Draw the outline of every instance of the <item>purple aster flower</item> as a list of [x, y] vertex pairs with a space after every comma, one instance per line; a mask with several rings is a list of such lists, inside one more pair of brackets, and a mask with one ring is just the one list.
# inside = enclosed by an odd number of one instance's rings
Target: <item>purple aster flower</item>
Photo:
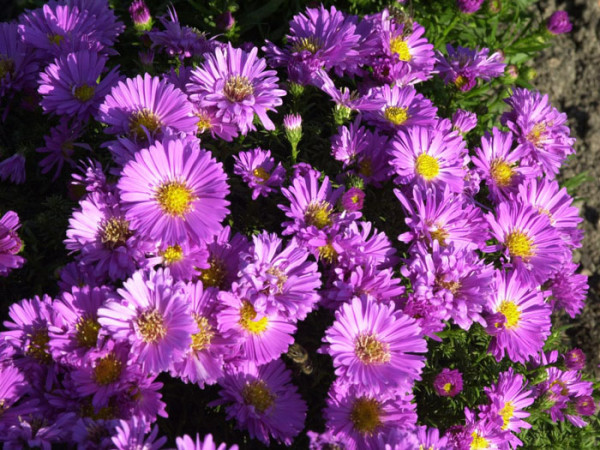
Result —
[[26, 160], [23, 154], [19, 153], [15, 153], [14, 155], [10, 157], [3, 160], [0, 164], [0, 178], [4, 181], [9, 181], [16, 184], [24, 184], [26, 177], [26, 173], [25, 166]]
[[49, 172], [54, 168], [53, 180], [55, 180], [60, 174], [64, 164], [67, 163], [71, 168], [75, 167], [75, 149], [78, 148], [90, 151], [93, 149], [86, 143], [76, 142], [84, 133], [84, 129], [81, 123], [76, 120], [71, 122], [67, 117], [62, 117], [58, 125], [50, 129], [50, 134], [44, 136], [45, 146], [36, 149], [37, 153], [47, 154], [39, 163], [44, 174]]
[[158, 450], [162, 448], [167, 441], [167, 437], [162, 437], [158, 438], [159, 427], [155, 425], [147, 437], [149, 425], [142, 419], [134, 416], [129, 420], [120, 420], [116, 428], [116, 433], [112, 438], [112, 442], [116, 449], [121, 450], [134, 450], [138, 449], [151, 450]]
[[464, 135], [473, 129], [477, 126], [477, 116], [475, 113], [465, 110], [461, 109], [457, 109], [455, 113], [453, 114], [452, 119], [453, 130], [458, 131], [462, 135]]
[[27, 415], [20, 416], [18, 422], [10, 428], [3, 439], [3, 448], [6, 450], [15, 450], [29, 448], [42, 448], [45, 450], [50, 450], [53, 445], [57, 445], [66, 441], [70, 434], [70, 430], [73, 422], [78, 418], [75, 413], [70, 412], [48, 415], [42, 408], [34, 411]]
[[202, 107], [213, 107], [217, 109], [217, 117], [228, 123], [236, 124], [243, 135], [256, 129], [253, 123], [254, 113], [258, 116], [265, 129], [272, 130], [276, 128], [266, 113], [282, 104], [281, 97], [285, 95], [285, 91], [277, 88], [278, 79], [275, 71], [267, 70], [265, 60], [257, 57], [257, 47], [248, 52], [233, 48], [230, 43], [224, 49], [217, 48], [214, 53], [205, 54], [206, 61], [192, 72], [190, 83], [187, 87], [191, 99]]
[[485, 215], [493, 236], [499, 244], [486, 247], [483, 251], [502, 251], [507, 260], [506, 267], [514, 268], [522, 279], [527, 280], [531, 279], [539, 283], [545, 282], [550, 275], [557, 270], [565, 257], [566, 247], [555, 228], [553, 228], [547, 215], [541, 214], [531, 206], [522, 204], [512, 201], [499, 203], [494, 213], [489, 213]]
[[144, 0], [133, 0], [128, 10], [132, 21], [134, 25], [135, 30], [139, 32], [149, 31], [152, 29], [153, 23], [152, 17], [149, 9]]
[[223, 338], [217, 328], [217, 316], [219, 309], [219, 304], [217, 298], [218, 290], [214, 288], [203, 289], [202, 282], [188, 283], [186, 288], [191, 305], [191, 314], [198, 328], [198, 332], [192, 335], [192, 341], [182, 361], [174, 363], [171, 375], [180, 377], [185, 382], [197, 383], [202, 389], [206, 384], [214, 384], [223, 374], [224, 355], [228, 352], [227, 346], [232, 342]]
[[293, 439], [303, 429], [307, 408], [306, 404], [297, 392], [297, 388], [291, 383], [291, 373], [280, 359], [258, 367], [252, 364], [228, 373], [219, 381], [222, 388], [220, 392], [221, 399], [216, 400], [213, 405], [224, 404], [228, 420], [235, 418], [239, 428], [247, 430], [251, 438], [256, 438], [268, 446], [271, 438], [290, 446]]
[[541, 350], [547, 337], [549, 336], [551, 324], [550, 318], [551, 310], [549, 306], [544, 300], [543, 294], [526, 283], [522, 282], [516, 272], [508, 273], [498, 272], [495, 281], [492, 294], [488, 301], [488, 308], [490, 315], [487, 319], [487, 326], [486, 331], [493, 337], [488, 350], [499, 362], [507, 354], [511, 361], [525, 363], [529, 356], [534, 356]]
[[328, 352], [332, 357], [337, 376], [346, 383], [360, 386], [368, 392], [376, 394], [396, 389], [400, 391], [409, 391], [415, 380], [420, 379], [420, 373], [424, 365], [424, 357], [417, 353], [424, 353], [427, 348], [425, 340], [421, 336], [421, 331], [413, 319], [395, 310], [391, 305], [379, 304], [367, 297], [353, 299], [350, 303], [343, 304], [335, 315], [336, 319], [333, 325], [326, 331], [324, 340], [327, 344]]
[[461, 372], [456, 369], [452, 370], [448, 368], [444, 368], [436, 377], [433, 384], [435, 390], [438, 395], [446, 397], [453, 397], [459, 394], [463, 389], [463, 381]]
[[547, 30], [552, 34], [556, 35], [570, 32], [572, 29], [572, 25], [569, 18], [567, 11], [555, 11], [550, 17], [547, 21], [546, 26]]
[[459, 425], [451, 427], [445, 432], [448, 439], [448, 448], [464, 450], [487, 449], [492, 449], [505, 448], [506, 440], [506, 433], [502, 431], [496, 423], [486, 420], [478, 419], [475, 413], [465, 407], [465, 425]]
[[211, 51], [221, 43], [207, 39], [204, 33], [195, 28], [181, 25], [174, 7], [172, 5], [167, 8], [168, 14], [158, 18], [165, 29], [164, 31], [153, 30], [149, 32], [148, 35], [152, 42], [152, 46], [161, 48], [171, 57], [177, 56], [181, 60], [195, 56], [200, 57], [206, 53]]
[[24, 43], [21, 39], [18, 33], [18, 25], [14, 23], [1, 22], [0, 25], [0, 99], [10, 98], [13, 93], [20, 91], [24, 86], [34, 86], [38, 67], [31, 50]]
[[331, 139], [331, 154], [337, 160], [343, 163], [343, 167], [346, 168], [354, 164], [358, 159], [358, 155], [362, 154], [371, 144], [371, 138], [373, 133], [364, 126], [361, 125], [361, 116], [357, 116], [354, 122], [350, 123], [349, 127], [345, 126], [338, 127], [337, 133]]
[[200, 148], [197, 142], [177, 139], [166, 139], [162, 143], [158, 141], [137, 153], [134, 160], [126, 164], [117, 186], [119, 190], [125, 215], [132, 227], [151, 239], [162, 240], [165, 244], [172, 245], [189, 240], [196, 243], [212, 238], [221, 228], [221, 222], [228, 213], [227, 207], [229, 203], [225, 198], [229, 191], [222, 165], [212, 158], [210, 153]]
[[202, 134], [208, 131], [214, 139], [220, 138], [230, 142], [239, 135], [237, 125], [226, 121], [224, 116], [219, 114], [219, 109], [215, 107], [201, 107], [194, 103], [194, 114], [197, 119], [197, 133]]
[[365, 196], [365, 193], [357, 187], [352, 187], [346, 192], [344, 194], [341, 199], [341, 203], [344, 210], [351, 212], [359, 211], [363, 208], [363, 204]]
[[516, 198], [525, 204], [529, 204], [541, 213], [548, 216], [551, 224], [559, 233], [564, 241], [571, 247], [580, 247], [584, 232], [577, 227], [583, 220], [579, 215], [578, 208], [572, 205], [573, 199], [568, 193], [565, 187], [560, 188], [557, 182], [544, 177], [541, 180], [535, 179], [531, 179], [519, 187], [519, 194]]
[[446, 247], [452, 243], [457, 250], [466, 249], [474, 250], [483, 248], [489, 235], [485, 221], [480, 209], [465, 200], [464, 196], [452, 192], [447, 184], [443, 190], [434, 188], [424, 189], [416, 185], [412, 190], [412, 199], [404, 195], [399, 189], [394, 191], [406, 214], [405, 222], [411, 230], [400, 235], [397, 239], [408, 244], [421, 241], [429, 247], [437, 240], [439, 247]]
[[286, 136], [292, 147], [292, 153], [294, 156], [297, 155], [297, 146], [300, 141], [302, 137], [302, 117], [298, 114], [289, 114], [284, 116], [283, 123], [284, 128]]
[[537, 175], [545, 176], [557, 174], [566, 157], [575, 152], [573, 147], [575, 140], [569, 136], [570, 130], [566, 125], [567, 115], [560, 112], [549, 103], [548, 96], [522, 88], [515, 88], [512, 96], [504, 101], [512, 107], [511, 111], [504, 113], [501, 118], [501, 122], [511, 130], [515, 136], [519, 145], [526, 149], [524, 162], [537, 168]]
[[491, 135], [487, 132], [481, 139], [481, 148], [476, 148], [472, 161], [481, 177], [485, 180], [489, 191], [489, 197], [493, 202], [497, 202], [508, 199], [510, 194], [516, 193], [518, 188], [526, 179], [534, 176], [534, 170], [527, 166], [519, 166], [519, 161], [525, 154], [522, 147], [513, 150], [513, 135], [509, 132], [503, 132], [494, 127]]
[[122, 301], [110, 301], [98, 311], [98, 322], [116, 339], [126, 340], [132, 345], [131, 353], [146, 372], [153, 373], [168, 370], [174, 362], [181, 360], [192, 341], [191, 335], [199, 331], [190, 313], [190, 306], [186, 299], [183, 284], [173, 282], [168, 269], [148, 270], [150, 271], [137, 271], [123, 284], [124, 288], [118, 290]]
[[181, 437], [177, 437], [176, 440], [177, 450], [237, 450], [240, 448], [236, 445], [229, 447], [224, 442], [217, 446], [215, 443], [211, 434], [207, 435], [201, 440], [199, 435], [197, 433], [195, 441], [189, 436], [185, 435]]
[[502, 53], [496, 52], [489, 56], [489, 49], [485, 48], [481, 49], [471, 49], [458, 46], [456, 49], [451, 45], [447, 43], [446, 48], [448, 55], [447, 57], [438, 51], [436, 66], [440, 76], [446, 84], [452, 83], [455, 87], [461, 91], [470, 91], [476, 84], [478, 78], [487, 81], [502, 76], [504, 72], [506, 65], [503, 61]]
[[80, 121], [85, 121], [90, 115], [94, 115], [106, 95], [119, 78], [116, 66], [104, 76], [102, 82], [98, 81], [103, 72], [108, 58], [87, 50], [82, 50], [74, 53], [63, 54], [46, 67], [45, 71], [40, 74], [39, 87], [38, 91], [42, 97], [41, 106], [45, 113], [54, 113], [71, 117], [76, 117]]
[[71, 262], [59, 269], [59, 276], [58, 285], [61, 290], [68, 291], [75, 286], [79, 287], [84, 285], [93, 286], [100, 286], [105, 281], [104, 277], [100, 278], [94, 274], [93, 269], [89, 267], [81, 262]]
[[500, 373], [497, 384], [493, 384], [489, 387], [485, 387], [484, 389], [489, 401], [487, 405], [480, 406], [480, 410], [479, 417], [486, 420], [496, 423], [502, 431], [508, 431], [513, 432], [505, 434], [507, 440], [511, 443], [511, 447], [515, 448], [523, 444], [516, 435], [523, 429], [528, 429], [532, 426], [523, 419], [530, 417], [530, 413], [524, 410], [532, 405], [535, 399], [534, 392], [527, 386], [527, 382], [522, 375], [514, 372], [512, 367], [508, 371]]
[[286, 176], [286, 172], [280, 162], [275, 168], [275, 160], [271, 156], [270, 150], [265, 151], [260, 148], [256, 148], [252, 150], [238, 153], [234, 158], [234, 173], [242, 177], [243, 181], [247, 183], [252, 190], [252, 199], [255, 200], [260, 196], [267, 197], [270, 193], [276, 192], [283, 182]]
[[312, 84], [318, 84], [317, 77], [317, 72], [321, 70], [328, 71], [333, 69], [338, 76], [358, 73], [359, 57], [358, 50], [361, 37], [356, 28], [356, 18], [352, 16], [347, 17], [332, 5], [328, 11], [322, 4], [319, 8], [307, 8], [304, 14], [300, 13], [294, 16], [290, 23], [290, 34], [286, 36], [287, 44], [283, 50], [267, 40], [263, 50], [266, 54], [270, 67], [287, 67], [290, 80], [301, 85]]
[[465, 172], [463, 166], [463, 159], [466, 153], [466, 142], [455, 132], [446, 133], [440, 130], [418, 126], [414, 126], [404, 130], [399, 130], [391, 142], [390, 156], [392, 165], [398, 177], [397, 181], [402, 184], [416, 184], [423, 187], [434, 185], [441, 187], [448, 185], [452, 192], [463, 192]]
[[209, 253], [204, 245], [192, 244], [188, 242], [182, 242], [181, 244], [167, 245], [161, 244], [155, 252], [148, 259], [148, 263], [151, 267], [159, 264], [170, 269], [171, 276], [177, 281], [181, 280], [186, 281], [190, 281], [193, 277], [197, 275], [197, 270], [201, 270], [210, 268], [208, 261]]
[[0, 435], [2, 435], [5, 427], [8, 423], [5, 414], [7, 411], [11, 411], [11, 407], [19, 401], [24, 395], [28, 393], [31, 389], [22, 373], [17, 368], [10, 365], [2, 364], [0, 367], [0, 401], [3, 418], [5, 420], [0, 420]]
[[188, 100], [185, 94], [166, 81], [147, 73], [133, 78], [129, 78], [113, 87], [100, 106], [97, 119], [109, 125], [105, 132], [111, 134], [126, 135], [132, 139], [144, 143], [151, 143], [153, 138], [160, 139], [169, 129], [174, 132], [181, 132], [194, 135], [197, 127], [197, 119], [193, 114], [192, 105]]
[[467, 14], [471, 14], [478, 11], [482, 5], [484, 0], [457, 0], [457, 6], [460, 12]]
[[296, 330], [295, 322], [285, 317], [279, 312], [268, 307], [269, 298], [265, 294], [257, 293], [247, 285], [233, 285], [232, 292], [220, 291], [219, 300], [223, 308], [217, 316], [218, 328], [224, 339], [235, 343], [236, 348], [238, 348], [237, 357], [245, 359], [257, 365], [261, 365], [276, 359], [287, 350], [294, 340], [293, 335]]
[[345, 450], [356, 450], [365, 448], [379, 448], [377, 444], [379, 439], [396, 429], [406, 428], [416, 424], [417, 416], [415, 410], [415, 404], [410, 402], [413, 398], [411, 394], [404, 394], [398, 390], [393, 390], [389, 393], [376, 395], [366, 392], [359, 386], [349, 386], [336, 381], [330, 390], [324, 413], [327, 428], [333, 431], [338, 438], [342, 440]]
[[392, 243], [384, 232], [380, 232], [372, 226], [372, 223], [364, 221], [353, 221], [345, 230], [346, 234], [353, 237], [352, 246], [345, 251], [343, 257], [342, 265], [349, 267], [361, 264], [368, 261], [374, 266], [379, 269], [392, 268], [399, 260], [396, 255], [396, 250], [392, 247]]
[[68, 0], [65, 2], [72, 7], [76, 7], [81, 11], [86, 11], [89, 15], [93, 16], [93, 27], [90, 28], [95, 33], [94, 35], [102, 44], [107, 49], [105, 53], [112, 54], [117, 54], [114, 50], [110, 49], [113, 45], [119, 35], [125, 30], [125, 26], [123, 22], [119, 21], [114, 9], [106, 0]]
[[86, 192], [98, 192], [107, 193], [111, 192], [113, 186], [108, 184], [107, 182], [105, 173], [101, 163], [91, 158], [87, 158], [87, 160], [81, 161], [77, 167], [77, 170], [81, 173], [74, 172], [71, 174], [72, 178], [71, 186], [84, 188]]
[[582, 350], [578, 348], [574, 348], [564, 353], [563, 358], [565, 365], [568, 370], [581, 370], [585, 368], [586, 362], [586, 357]]
[[385, 84], [385, 86], [371, 90], [369, 97], [376, 99], [384, 99], [383, 107], [378, 111], [365, 111], [364, 116], [367, 121], [388, 131], [396, 131], [401, 127], [403, 129], [412, 125], [426, 126], [435, 124], [437, 109], [432, 103], [421, 94], [417, 93], [414, 87], [410, 86], [401, 87], [397, 85], [391, 87]]
[[381, 269], [376, 268], [375, 264], [371, 260], [367, 259], [361, 264], [353, 267], [349, 270], [345, 268], [339, 268], [334, 269], [337, 279], [332, 282], [332, 287], [323, 295], [331, 301], [327, 306], [335, 308], [342, 302], [348, 302], [354, 297], [367, 296], [379, 303], [390, 303], [390, 300], [395, 301], [405, 292], [405, 288], [401, 284], [401, 279], [394, 276], [394, 272], [391, 268]]
[[11, 270], [21, 268], [25, 262], [24, 258], [17, 255], [21, 250], [22, 246], [22, 242], [16, 232], [20, 226], [18, 214], [13, 211], [7, 211], [0, 219], [0, 276], [7, 276]]
[[572, 318], [576, 317], [583, 309], [588, 291], [588, 277], [583, 274], [576, 274], [579, 265], [569, 261], [565, 261], [561, 265], [550, 277], [544, 287], [550, 290], [550, 296], [549, 301], [552, 306], [553, 310], [562, 309]]
[[228, 31], [232, 29], [235, 24], [235, 20], [231, 12], [232, 11], [225, 11], [216, 17], [215, 22], [217, 28], [222, 31]]
[[140, 238], [139, 234], [131, 229], [130, 222], [125, 216], [117, 199], [112, 195], [93, 192], [83, 199], [80, 203], [80, 208], [74, 212], [69, 221], [69, 227], [67, 231], [67, 238], [64, 242], [67, 249], [73, 251], [79, 251], [78, 259], [94, 271], [96, 277], [103, 277], [107, 275], [113, 280], [124, 279], [132, 274], [139, 266], [143, 266], [145, 261], [145, 252], [152, 250], [152, 244]]

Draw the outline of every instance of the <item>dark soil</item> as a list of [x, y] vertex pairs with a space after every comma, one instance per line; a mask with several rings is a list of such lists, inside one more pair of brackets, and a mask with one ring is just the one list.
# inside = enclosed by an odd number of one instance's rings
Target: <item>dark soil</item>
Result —
[[567, 333], [571, 336], [573, 344], [583, 349], [588, 357], [588, 369], [600, 375], [600, 283], [600, 0], [574, 0], [568, 1], [547, 0], [540, 2], [541, 13], [546, 18], [555, 10], [567, 10], [574, 26], [571, 33], [557, 37], [554, 45], [545, 51], [534, 63], [539, 76], [533, 82], [541, 92], [548, 93], [553, 105], [568, 115], [572, 136], [576, 138], [576, 152], [563, 169], [562, 178], [566, 179], [585, 171], [590, 179], [578, 189], [577, 196], [581, 198], [576, 203], [584, 220], [582, 226], [585, 232], [583, 247], [574, 253], [574, 261], [580, 263], [582, 272], [589, 276], [590, 289], [586, 306], [582, 314], [571, 322], [574, 326]]

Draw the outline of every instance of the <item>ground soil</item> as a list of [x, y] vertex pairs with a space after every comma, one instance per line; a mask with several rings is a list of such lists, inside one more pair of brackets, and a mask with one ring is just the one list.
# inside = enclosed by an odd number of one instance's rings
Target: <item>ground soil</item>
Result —
[[588, 356], [588, 369], [600, 375], [600, 283], [600, 0], [574, 0], [568, 1], [544, 0], [538, 4], [544, 18], [559, 9], [567, 10], [573, 23], [573, 32], [557, 37], [554, 45], [545, 51], [536, 59], [534, 68], [539, 72], [534, 84], [542, 92], [548, 93], [552, 104], [568, 115], [572, 136], [576, 138], [576, 154], [569, 161], [562, 173], [561, 177], [565, 179], [585, 171], [591, 179], [578, 189], [578, 196], [582, 198], [577, 204], [584, 219], [582, 226], [585, 232], [584, 246], [575, 253], [574, 259], [581, 264], [581, 272], [589, 276], [590, 291], [585, 309], [579, 317], [570, 322], [576, 325], [568, 331], [574, 345], [583, 349]]

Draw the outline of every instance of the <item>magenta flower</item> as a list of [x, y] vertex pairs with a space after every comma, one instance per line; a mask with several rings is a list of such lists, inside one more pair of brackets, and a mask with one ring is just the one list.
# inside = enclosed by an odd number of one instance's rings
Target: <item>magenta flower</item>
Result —
[[166, 139], [161, 142], [157, 141], [147, 149], [143, 149], [135, 155], [135, 159], [126, 164], [122, 171], [122, 176], [117, 185], [126, 218], [139, 233], [152, 239], [161, 240], [166, 244], [173, 245], [189, 240], [196, 243], [211, 239], [221, 228], [221, 222], [229, 211], [227, 207], [229, 203], [225, 198], [229, 191], [222, 165], [212, 158], [210, 153], [199, 148], [197, 142], [177, 139]]
[[256, 57], [258, 48], [254, 48], [249, 52], [234, 48], [229, 44], [224, 49], [218, 48], [213, 53], [205, 54], [206, 61], [192, 72], [190, 82], [187, 86], [191, 100], [198, 103], [202, 107], [213, 107], [218, 110], [217, 115], [224, 122], [236, 124], [243, 135], [256, 129], [252, 122], [255, 113], [258, 116], [265, 129], [272, 130], [276, 128], [266, 113], [282, 104], [281, 97], [285, 95], [285, 91], [277, 88], [278, 79], [275, 71], [266, 70], [266, 60]]
[[586, 362], [586, 358], [585, 354], [580, 348], [574, 348], [564, 353], [563, 358], [565, 365], [568, 370], [581, 370], [585, 368]]
[[479, 10], [482, 5], [484, 0], [457, 0], [457, 6], [460, 12], [467, 14], [471, 14]]
[[452, 45], [447, 44], [446, 49], [449, 56], [445, 56], [438, 51], [436, 66], [440, 76], [446, 84], [452, 83], [455, 87], [461, 91], [470, 91], [477, 83], [477, 79], [488, 81], [503, 75], [506, 65], [503, 61], [503, 56], [499, 51], [489, 55], [489, 49], [485, 48], [480, 50], [466, 48], [459, 46], [455, 49]]
[[546, 25], [547, 29], [550, 33], [555, 35], [567, 33], [572, 30], [572, 25], [569, 18], [567, 11], [556, 11], [548, 18]]
[[98, 310], [98, 321], [115, 339], [126, 340], [131, 344], [131, 356], [142, 366], [143, 370], [152, 373], [169, 370], [173, 363], [181, 360], [192, 341], [191, 335], [199, 331], [190, 313], [190, 306], [186, 299], [183, 284], [173, 282], [168, 269], [148, 270], [150, 271], [137, 271], [123, 284], [123, 288], [118, 290], [121, 300], [112, 300]]
[[451, 370], [445, 367], [436, 377], [434, 381], [433, 386], [437, 394], [444, 397], [453, 397], [459, 394], [463, 389], [462, 373], [457, 369]]
[[197, 271], [209, 268], [208, 258], [209, 254], [205, 246], [194, 244], [187, 242], [182, 242], [178, 244], [171, 245], [161, 244], [148, 259], [148, 264], [153, 267], [159, 264], [170, 269], [171, 276], [177, 281], [181, 280], [185, 281], [189, 281], [197, 275]]
[[35, 85], [35, 78], [37, 73], [38, 65], [30, 49], [27, 48], [18, 33], [18, 25], [14, 23], [1, 22], [0, 28], [0, 98], [4, 99], [8, 99], [15, 93], [21, 90], [26, 86], [31, 86]]
[[147, 5], [144, 0], [134, 0], [129, 7], [128, 11], [130, 15], [132, 21], [134, 25], [135, 30], [139, 32], [148, 31], [152, 29], [153, 22], [151, 14]]
[[522, 282], [516, 272], [509, 273], [499, 272], [495, 281], [493, 292], [488, 301], [488, 309], [491, 315], [487, 319], [487, 326], [486, 331], [493, 337], [488, 350], [499, 362], [506, 353], [512, 362], [525, 363], [529, 357], [536, 355], [542, 349], [546, 339], [550, 333], [551, 322], [550, 318], [551, 310], [540, 290], [532, 289], [530, 285]]
[[116, 449], [121, 450], [131, 450], [137, 448], [147, 450], [160, 450], [167, 441], [167, 437], [158, 437], [159, 429], [157, 425], [152, 428], [149, 435], [147, 436], [150, 426], [146, 421], [134, 415], [130, 420], [119, 420], [119, 424], [116, 426], [115, 433], [111, 438], [112, 442]]
[[453, 130], [458, 131], [462, 135], [464, 135], [473, 129], [477, 126], [477, 116], [475, 113], [465, 110], [457, 109], [452, 118], [452, 122]]
[[588, 276], [576, 273], [580, 266], [570, 261], [565, 261], [550, 277], [545, 286], [550, 290], [549, 302], [554, 310], [564, 309], [567, 314], [572, 318], [580, 314], [584, 307], [589, 287], [588, 284]]
[[194, 135], [197, 127], [197, 118], [193, 115], [192, 106], [185, 94], [166, 81], [147, 73], [133, 78], [129, 78], [113, 87], [100, 106], [97, 119], [110, 126], [104, 130], [109, 134], [125, 135], [136, 141], [144, 143], [152, 143], [152, 138], [159, 139], [169, 130]]
[[286, 176], [285, 168], [279, 163], [275, 167], [275, 160], [271, 156], [270, 150], [265, 151], [260, 148], [256, 148], [250, 151], [241, 152], [234, 156], [234, 173], [242, 177], [243, 181], [247, 183], [252, 190], [252, 199], [255, 200], [260, 196], [267, 197], [270, 193], [276, 192], [283, 182]]
[[13, 211], [7, 211], [0, 219], [0, 276], [7, 276], [11, 270], [22, 267], [25, 262], [24, 258], [17, 255], [21, 250], [22, 242], [16, 232], [20, 226], [18, 214]]
[[395, 389], [403, 391], [410, 390], [415, 380], [420, 379], [420, 373], [424, 365], [424, 357], [417, 354], [426, 352], [426, 343], [420, 334], [420, 329], [413, 319], [395, 310], [393, 306], [379, 304], [368, 298], [355, 298], [349, 303], [343, 304], [336, 313], [336, 322], [326, 331], [324, 340], [327, 344], [328, 352], [332, 357], [337, 376], [344, 382], [360, 386], [368, 392], [379, 393]]
[[297, 392], [297, 388], [291, 384], [291, 373], [280, 359], [258, 367], [251, 364], [228, 373], [221, 379], [220, 384], [223, 388], [220, 392], [221, 399], [215, 401], [212, 405], [225, 404], [228, 420], [235, 418], [239, 428], [246, 429], [249, 433], [250, 437], [258, 439], [268, 446], [271, 438], [290, 446], [293, 439], [303, 429], [307, 408], [306, 404]]
[[23, 184], [26, 179], [26, 171], [25, 166], [26, 160], [23, 154], [19, 153], [15, 153], [15, 154], [7, 158], [0, 162], [0, 179], [4, 181], [9, 181], [16, 184]]
[[237, 450], [240, 448], [236, 445], [229, 447], [224, 442], [218, 445], [215, 443], [211, 434], [207, 435], [201, 440], [199, 435], [197, 433], [195, 441], [189, 435], [185, 435], [181, 437], [177, 437], [176, 440], [177, 450]]
[[352, 187], [342, 196], [341, 203], [344, 210], [351, 212], [360, 211], [363, 207], [365, 195], [363, 191], [356, 187]]

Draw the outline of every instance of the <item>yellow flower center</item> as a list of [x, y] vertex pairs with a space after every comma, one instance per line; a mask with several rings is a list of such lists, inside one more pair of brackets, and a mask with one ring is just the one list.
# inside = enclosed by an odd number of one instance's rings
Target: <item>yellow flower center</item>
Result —
[[455, 86], [459, 89], [463, 88], [469, 81], [467, 77], [465, 77], [462, 75], [458, 75], [454, 81]]
[[479, 435], [476, 431], [474, 431], [471, 436], [472, 436], [472, 441], [470, 445], [470, 449], [475, 450], [484, 450], [489, 448], [489, 444], [487, 440], [483, 437]]
[[267, 181], [269, 179], [270, 175], [265, 169], [261, 167], [258, 167], [252, 171], [254, 176], [260, 180], [258, 182], [262, 184], [263, 183]]
[[146, 129], [151, 135], [160, 130], [162, 126], [161, 119], [147, 108], [143, 108], [143, 109], [132, 113], [129, 119], [129, 132], [136, 138], [143, 141], [147, 139]]
[[499, 159], [495, 159], [491, 164], [490, 171], [492, 177], [497, 185], [501, 187], [505, 187], [510, 185], [514, 174], [512, 167], [504, 161]]
[[506, 321], [504, 325], [505, 329], [510, 329], [514, 328], [518, 325], [520, 317], [520, 312], [517, 306], [513, 301], [503, 300], [500, 305], [498, 311], [505, 317]]
[[162, 183], [156, 193], [156, 199], [164, 212], [172, 216], [176, 216], [183, 217], [186, 213], [190, 211], [192, 201], [196, 199], [191, 190], [187, 187], [185, 183], [174, 181]]
[[191, 348], [195, 351], [201, 351], [207, 349], [210, 345], [211, 341], [215, 334], [213, 327], [210, 324], [207, 318], [196, 314], [193, 314], [195, 320], [199, 330], [199, 332], [192, 335], [192, 341]]
[[532, 143], [535, 147], [539, 148], [541, 146], [541, 142], [544, 138], [546, 133], [546, 125], [543, 121], [533, 126], [532, 130], [528, 133], [526, 137], [528, 141]]
[[248, 382], [242, 390], [242, 396], [245, 404], [254, 406], [255, 410], [262, 414], [274, 404], [276, 397], [270, 390], [266, 384], [266, 383], [261, 380]]
[[223, 93], [228, 100], [232, 102], [241, 102], [254, 93], [253, 85], [247, 77], [238, 75], [234, 75], [227, 80], [223, 89]]
[[108, 385], [118, 380], [121, 374], [122, 368], [122, 363], [116, 357], [115, 353], [110, 353], [98, 361], [97, 362], [93, 374], [93, 378], [96, 384], [103, 386]]
[[442, 388], [446, 393], [450, 393], [452, 391], [453, 387], [452, 383], [445, 383]]
[[440, 246], [444, 247], [447, 245], [446, 240], [449, 236], [449, 233], [441, 227], [429, 232], [432, 240], [437, 240]]
[[391, 122], [395, 125], [400, 125], [404, 123], [409, 117], [408, 110], [407, 108], [391, 106], [386, 108], [384, 115], [387, 120]]
[[52, 359], [49, 353], [48, 349], [49, 337], [47, 328], [43, 328], [41, 329], [35, 330], [32, 334], [28, 334], [29, 340], [29, 344], [26, 349], [25, 352], [27, 355], [32, 357], [45, 364], [50, 363]]
[[94, 86], [86, 85], [88, 84], [84, 84], [75, 88], [73, 94], [75, 98], [82, 102], [85, 102], [89, 100], [94, 96], [95, 90]]
[[332, 224], [332, 221], [330, 217], [331, 211], [331, 205], [327, 202], [323, 201], [321, 202], [314, 202], [309, 204], [305, 213], [304, 218], [308, 225], [312, 225], [319, 229], [322, 229]]
[[337, 252], [331, 243], [329, 243], [324, 246], [319, 247], [318, 249], [320, 258], [328, 263], [332, 263], [337, 260], [338, 256]]
[[112, 217], [101, 226], [100, 239], [103, 245], [108, 249], [112, 250], [118, 247], [126, 245], [127, 241], [132, 235], [132, 233], [129, 228], [129, 222], [123, 218], [119, 217]]
[[46, 35], [50, 43], [56, 45], [60, 45], [64, 38], [64, 36], [57, 34], [50, 33]]
[[322, 46], [318, 38], [314, 36], [310, 36], [308, 37], [302, 38], [294, 43], [293, 48], [294, 52], [300, 52], [306, 50], [313, 54], [315, 54]]
[[76, 330], [76, 339], [79, 345], [86, 348], [92, 348], [96, 346], [98, 334], [101, 327], [99, 323], [95, 319], [91, 318], [87, 318], [81, 317], [75, 326]]
[[255, 320], [257, 313], [252, 304], [246, 300], [242, 301], [242, 306], [240, 310], [240, 317], [239, 324], [247, 331], [252, 334], [260, 334], [264, 332], [267, 328], [269, 322], [267, 317], [263, 317], [259, 320]]
[[160, 312], [156, 310], [152, 310], [150, 311], [146, 311], [137, 318], [137, 323], [138, 329], [143, 341], [147, 343], [155, 343], [163, 339], [166, 335], [167, 330], [164, 324], [164, 318]]
[[439, 164], [437, 159], [427, 154], [423, 153], [416, 158], [415, 166], [416, 172], [426, 180], [429, 181], [435, 178], [439, 173]]
[[511, 401], [507, 402], [506, 402], [504, 406], [499, 412], [503, 420], [502, 430], [506, 430], [508, 427], [511, 418], [513, 417], [514, 413], [514, 407]]
[[534, 248], [532, 239], [530, 238], [524, 233], [520, 231], [513, 231], [506, 236], [505, 244], [509, 252], [512, 257], [520, 257], [526, 260], [532, 256], [533, 256], [534, 252], [533, 253]]
[[446, 289], [452, 293], [453, 294], [454, 294], [459, 290], [461, 286], [461, 282], [459, 281], [446, 281], [442, 279], [436, 279], [436, 285], [439, 287]]
[[220, 259], [216, 257], [211, 256], [208, 261], [210, 267], [206, 269], [200, 269], [200, 280], [202, 281], [203, 287], [221, 287], [225, 278], [227, 273], [224, 262]]
[[211, 129], [212, 125], [211, 123], [210, 116], [205, 112], [201, 111], [194, 114], [198, 117], [197, 128], [198, 133], [203, 133], [208, 130]]
[[559, 380], [554, 380], [550, 385], [550, 387], [552, 387], [558, 384], [560, 387], [561, 385], [561, 390], [560, 394], [563, 396], [567, 396], [569, 395], [569, 391], [566, 385], [563, 381]]
[[4, 79], [7, 75], [11, 75], [14, 73], [15, 65], [13, 60], [9, 58], [4, 55], [0, 55], [0, 80]]
[[176, 245], [168, 246], [166, 250], [162, 254], [163, 260], [166, 265], [169, 265], [182, 260], [183, 258], [183, 251], [180, 245]]
[[382, 424], [381, 417], [381, 407], [379, 402], [373, 398], [361, 397], [355, 401], [351, 409], [350, 418], [353, 424], [355, 430], [363, 434], [370, 435], [374, 433]]
[[365, 364], [380, 364], [390, 362], [391, 356], [389, 349], [389, 344], [380, 341], [372, 334], [360, 334], [355, 341], [355, 353], [360, 360]]
[[408, 44], [401, 38], [403, 37], [398, 36], [390, 40], [390, 49], [392, 53], [397, 54], [401, 61], [410, 61], [412, 58]]
[[373, 172], [372, 166], [372, 162], [371, 158], [362, 158], [358, 164], [359, 172], [362, 176], [368, 177], [372, 176]]
[[271, 267], [266, 270], [266, 274], [276, 277], [277, 281], [276, 280], [276, 285], [279, 293], [283, 293], [283, 288], [288, 279], [287, 275], [277, 267]]

